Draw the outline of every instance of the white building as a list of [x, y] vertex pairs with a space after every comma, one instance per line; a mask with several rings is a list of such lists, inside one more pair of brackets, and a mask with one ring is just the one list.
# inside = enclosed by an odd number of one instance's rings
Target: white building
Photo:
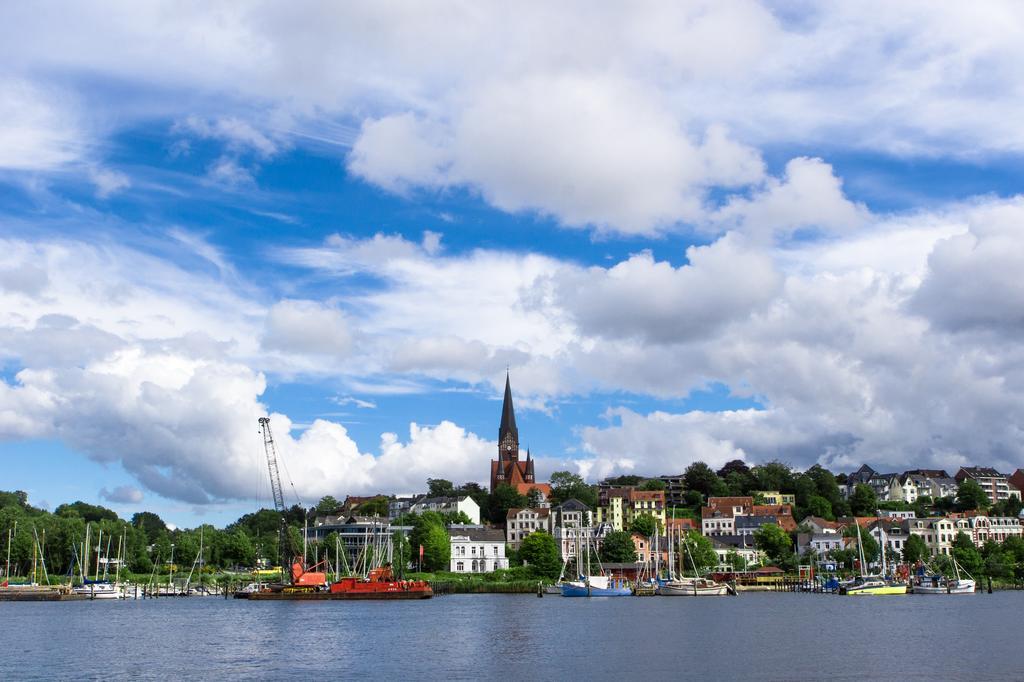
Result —
[[513, 508], [508, 511], [506, 519], [506, 540], [513, 548], [517, 548], [524, 538], [534, 532], [541, 530], [549, 533], [550, 529], [549, 521], [551, 514], [551, 508]]
[[577, 548], [582, 546], [587, 540], [593, 521], [591, 508], [576, 499], [571, 499], [558, 506], [551, 509], [549, 520], [549, 529], [559, 548], [561, 558], [565, 560], [576, 556]]
[[508, 560], [505, 554], [505, 537], [501, 530], [491, 529], [458, 528], [454, 527], [450, 531], [451, 554], [450, 563], [450, 572], [465, 573], [481, 573], [508, 568]]
[[418, 500], [410, 506], [410, 512], [418, 514], [428, 511], [434, 511], [440, 513], [451, 513], [464, 512], [472, 524], [480, 524], [480, 508], [473, 498], [469, 496], [461, 497], [443, 497], [425, 498]]

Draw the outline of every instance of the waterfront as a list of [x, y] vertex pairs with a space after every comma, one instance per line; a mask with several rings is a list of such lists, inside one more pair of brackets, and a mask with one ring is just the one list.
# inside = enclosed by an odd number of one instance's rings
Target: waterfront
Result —
[[120, 602], [0, 603], [5, 630], [0, 679], [301, 679], [316, 678], [515, 679], [663, 679], [1000, 680], [1021, 678], [1018, 626], [1024, 592], [1003, 592], [955, 597], [908, 596], [852, 599], [828, 595], [747, 593], [737, 598], [673, 599], [664, 598], [572, 599], [518, 595], [452, 595], [419, 602], [250, 602], [209, 598], [172, 599]]

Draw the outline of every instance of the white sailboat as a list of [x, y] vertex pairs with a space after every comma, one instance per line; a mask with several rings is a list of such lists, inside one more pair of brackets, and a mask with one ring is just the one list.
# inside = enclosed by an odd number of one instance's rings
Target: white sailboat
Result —
[[695, 563], [689, 551], [687, 542], [683, 541], [684, 550], [689, 558], [694, 571], [694, 577], [674, 576], [672, 568], [673, 547], [670, 535], [669, 569], [670, 573], [669, 579], [660, 585], [657, 593], [664, 596], [723, 596], [728, 594], [729, 586], [704, 577], [699, 577]]
[[955, 578], [951, 580], [949, 576], [934, 574], [930, 576], [920, 575], [916, 577], [911, 587], [911, 592], [915, 594], [973, 594], [976, 590], [976, 581], [965, 571], [966, 578], [961, 577], [961, 568], [954, 557], [950, 557], [953, 563]]

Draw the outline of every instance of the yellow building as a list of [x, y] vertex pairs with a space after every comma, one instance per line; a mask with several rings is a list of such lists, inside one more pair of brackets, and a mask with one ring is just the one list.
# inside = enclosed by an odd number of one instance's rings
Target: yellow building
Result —
[[659, 522], [660, 528], [664, 529], [666, 521], [665, 502], [665, 492], [660, 490], [640, 490], [633, 488], [626, 487], [612, 489], [608, 491], [605, 499], [599, 503], [596, 512], [596, 523], [608, 523], [614, 530], [619, 531], [628, 529], [635, 518], [644, 514], [649, 514]]
[[753, 491], [752, 496], [760, 496], [763, 500], [763, 505], [796, 505], [795, 495], [791, 494], [783, 494], [778, 491]]

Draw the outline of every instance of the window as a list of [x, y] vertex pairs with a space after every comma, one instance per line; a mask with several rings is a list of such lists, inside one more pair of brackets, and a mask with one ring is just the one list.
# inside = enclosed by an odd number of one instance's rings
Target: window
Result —
[[460, 572], [464, 571], [464, 562], [460, 561], [456, 563], [456, 571]]

